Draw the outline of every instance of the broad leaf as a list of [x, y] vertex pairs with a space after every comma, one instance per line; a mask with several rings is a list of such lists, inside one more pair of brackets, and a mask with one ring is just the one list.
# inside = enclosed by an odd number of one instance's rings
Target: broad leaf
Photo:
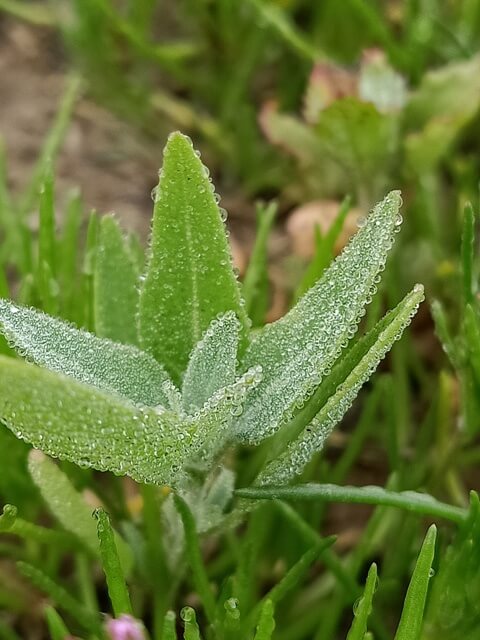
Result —
[[215, 392], [233, 383], [235, 378], [236, 362], [240, 325], [234, 313], [230, 312], [213, 321], [205, 333], [202, 339], [198, 342], [193, 351], [184, 378], [182, 390], [182, 400], [184, 410], [191, 413], [201, 409], [207, 400], [213, 396]]
[[404, 329], [410, 322], [424, 296], [423, 287], [417, 285], [396, 308], [389, 323], [379, 335], [375, 342], [338, 387], [301, 435], [290, 443], [284, 452], [271, 462], [258, 480], [263, 484], [284, 483], [300, 472], [316, 451], [321, 450], [326, 439], [350, 407], [362, 386], [366, 382], [395, 342], [402, 334]]
[[138, 404], [150, 406], [160, 405], [166, 406], [168, 401], [162, 387], [168, 380], [168, 376], [164, 369], [149, 355], [132, 346], [117, 344], [76, 328], [69, 324], [32, 309], [18, 306], [6, 300], [0, 300], [0, 328], [19, 353], [32, 361], [49, 369], [104, 390], [118, 394]]
[[246, 314], [242, 305], [238, 285], [232, 266], [230, 252], [222, 218], [207, 171], [196, 154], [189, 139], [179, 133], [171, 134], [164, 153], [164, 161], [155, 200], [150, 258], [140, 296], [139, 327], [141, 345], [166, 367], [178, 385], [187, 366], [190, 353], [217, 314], [233, 310], [245, 328], [247, 324]]
[[97, 335], [123, 344], [137, 344], [137, 332], [136, 317], [138, 302], [138, 271], [129, 247], [116, 220], [111, 216], [104, 216], [101, 220], [96, 256], [94, 279], [94, 296], [95, 330]]
[[162, 484], [174, 482], [178, 468], [178, 460], [182, 459], [192, 437], [187, 429], [180, 430], [177, 416], [169, 412], [158, 413], [152, 409], [137, 408], [101, 391], [63, 376], [15, 359], [0, 357], [0, 418], [17, 436], [54, 457], [71, 461], [79, 465], [122, 475], [126, 474], [138, 481]]
[[273, 434], [296, 405], [302, 405], [327, 374], [347, 342], [354, 334], [365, 305], [374, 291], [378, 276], [384, 266], [387, 254], [392, 245], [394, 233], [401, 220], [399, 213], [401, 200], [399, 192], [392, 192], [375, 208], [365, 224], [344, 251], [324, 273], [322, 278], [297, 304], [288, 314], [274, 324], [268, 325], [255, 338], [248, 349], [244, 359], [244, 368], [257, 364], [262, 367], [263, 381], [253, 393], [238, 426], [238, 435], [248, 442], [257, 442], [266, 436]]

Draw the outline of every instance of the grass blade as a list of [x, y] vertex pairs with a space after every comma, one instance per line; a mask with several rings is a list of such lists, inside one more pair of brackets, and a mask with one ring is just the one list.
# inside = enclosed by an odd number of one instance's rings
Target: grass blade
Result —
[[272, 635], [275, 628], [274, 609], [273, 602], [268, 598], [264, 603], [261, 611], [259, 621], [258, 623], [254, 640], [271, 640]]
[[394, 640], [419, 640], [422, 628], [423, 618], [429, 583], [432, 576], [431, 571], [435, 552], [436, 530], [435, 525], [432, 525], [428, 531], [421, 549], [407, 592], [401, 617]]
[[355, 504], [365, 504], [393, 506], [415, 513], [428, 516], [445, 518], [459, 524], [465, 521], [468, 516], [468, 510], [453, 506], [438, 501], [430, 495], [412, 491], [393, 492], [376, 486], [359, 487], [309, 483], [304, 485], [251, 487], [235, 490], [235, 496], [251, 499], [315, 501], [337, 502]]
[[45, 616], [50, 636], [50, 640], [66, 640], [71, 637], [71, 635], [60, 616], [54, 608], [48, 605], [45, 610]]
[[133, 613], [129, 595], [116, 544], [114, 532], [112, 528], [108, 514], [102, 509], [98, 509], [93, 513], [97, 521], [97, 531], [102, 565], [106, 578], [108, 591], [115, 617], [118, 617], [122, 614], [131, 614]]
[[347, 640], [364, 640], [367, 629], [367, 624], [368, 618], [371, 612], [373, 596], [375, 591], [377, 578], [377, 568], [375, 564], [372, 564], [368, 573], [367, 579], [363, 595], [355, 611], [355, 617], [347, 636]]

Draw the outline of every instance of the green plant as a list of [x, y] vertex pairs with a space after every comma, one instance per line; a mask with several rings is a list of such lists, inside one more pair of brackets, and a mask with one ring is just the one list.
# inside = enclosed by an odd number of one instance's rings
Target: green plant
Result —
[[[151, 243], [144, 277], [112, 218], [101, 220], [95, 256], [93, 313], [96, 336], [59, 320], [8, 301], [0, 302], [0, 322], [11, 347], [40, 367], [4, 357], [0, 367], [2, 382], [0, 396], [2, 420], [17, 436], [52, 455], [84, 466], [128, 475], [141, 482], [166, 484], [193, 498], [213, 481], [218, 463], [228, 446], [244, 443], [257, 444], [269, 437], [269, 454], [256, 471], [257, 482], [288, 481], [300, 472], [351, 404], [355, 395], [412, 317], [424, 293], [419, 285], [361, 340], [341, 356], [355, 332], [365, 304], [370, 301], [399, 223], [400, 195], [393, 191], [375, 210], [342, 255], [284, 318], [249, 337], [249, 323], [231, 262], [221, 210], [206, 171], [187, 138], [175, 133], [168, 142], [156, 195]], [[229, 502], [228, 488], [223, 496], [212, 490], [194, 501], [206, 501], [205, 527], [213, 524], [207, 510], [217, 510]], [[47, 180], [43, 193], [43, 221], [53, 218], [51, 188]], [[53, 253], [45, 253], [40, 265], [47, 274], [54, 274]], [[43, 223], [46, 246], [50, 237], [47, 221]], [[39, 294], [46, 289], [39, 276]], [[215, 498], [220, 504], [207, 504]]]

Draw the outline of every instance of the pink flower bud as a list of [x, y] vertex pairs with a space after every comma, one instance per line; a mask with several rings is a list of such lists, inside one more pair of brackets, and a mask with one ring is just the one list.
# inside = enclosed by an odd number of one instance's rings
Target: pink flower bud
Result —
[[106, 632], [111, 640], [145, 640], [145, 637], [143, 625], [136, 619], [129, 615], [122, 615], [118, 618], [114, 619], [110, 618], [105, 625]]

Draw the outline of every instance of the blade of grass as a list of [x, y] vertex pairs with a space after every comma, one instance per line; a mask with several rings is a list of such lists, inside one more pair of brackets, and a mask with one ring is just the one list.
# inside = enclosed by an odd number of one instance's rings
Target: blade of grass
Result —
[[428, 531], [421, 549], [407, 592], [401, 617], [394, 640], [417, 640], [420, 638], [427, 595], [429, 582], [432, 576], [431, 571], [435, 552], [436, 530], [435, 525], [432, 525]]
[[309, 483], [305, 485], [252, 487], [236, 490], [235, 494], [239, 497], [251, 499], [273, 499], [311, 501], [321, 500], [331, 502], [393, 506], [415, 513], [436, 517], [441, 517], [459, 524], [465, 521], [468, 515], [468, 510], [449, 505], [438, 501], [430, 495], [412, 491], [393, 492], [376, 486], [359, 487]]
[[45, 609], [45, 617], [50, 636], [50, 640], [65, 640], [71, 637], [71, 635], [69, 631], [65, 625], [62, 619], [55, 609], [51, 606], [47, 606]]
[[101, 507], [94, 512], [94, 516], [97, 520], [97, 533], [99, 541], [100, 554], [102, 565], [106, 578], [107, 586], [115, 617], [119, 617], [122, 614], [133, 614], [131, 602], [117, 549], [114, 532], [111, 526], [109, 516]]
[[473, 271], [474, 255], [475, 227], [475, 217], [472, 205], [468, 202], [464, 208], [462, 232], [461, 245], [461, 264], [463, 301], [467, 304], [473, 303], [474, 293]]
[[262, 606], [254, 640], [270, 640], [275, 629], [274, 608], [273, 602], [269, 599], [267, 599]]
[[354, 611], [355, 617], [347, 636], [347, 640], [364, 640], [367, 629], [367, 623], [372, 607], [372, 601], [376, 586], [377, 574], [377, 568], [375, 564], [372, 564], [369, 570], [363, 595], [357, 607]]

